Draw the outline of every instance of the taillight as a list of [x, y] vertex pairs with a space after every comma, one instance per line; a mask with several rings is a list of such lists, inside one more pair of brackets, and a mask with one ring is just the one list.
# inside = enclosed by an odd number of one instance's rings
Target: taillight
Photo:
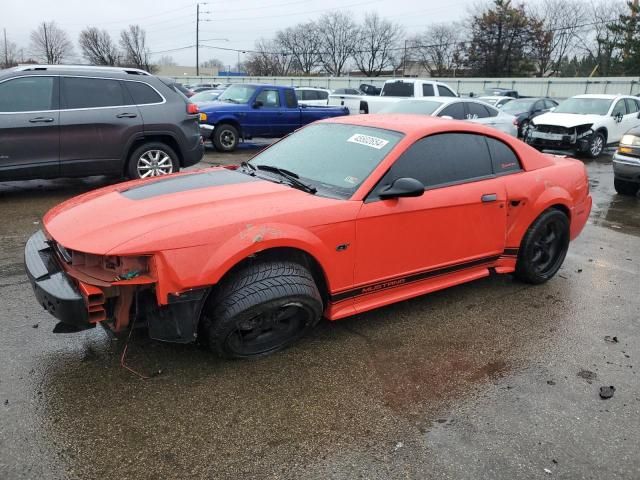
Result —
[[195, 104], [191, 103], [187, 103], [187, 113], [190, 114], [198, 114], [199, 112], [198, 106]]

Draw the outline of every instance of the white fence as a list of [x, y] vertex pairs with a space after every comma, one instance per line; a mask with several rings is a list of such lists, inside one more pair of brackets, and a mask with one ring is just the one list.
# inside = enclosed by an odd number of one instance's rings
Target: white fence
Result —
[[[630, 94], [636, 95], [640, 94], [640, 77], [604, 77], [588, 78], [584, 77], [566, 78], [535, 78], [441, 78], [433, 79], [446, 83], [456, 90], [460, 95], [481, 94], [486, 88], [499, 87], [517, 90], [521, 96], [547, 96], [555, 98], [565, 98], [575, 95], [587, 93]], [[311, 86], [331, 89], [349, 87], [357, 87], [361, 84], [366, 83], [380, 86], [389, 78], [379, 77], [374, 78], [358, 77], [229, 77], [224, 76], [214, 77], [186, 77], [174, 77], [182, 83], [192, 84], [209, 82], [230, 83], [264, 83], [280, 85], [301, 86]]]

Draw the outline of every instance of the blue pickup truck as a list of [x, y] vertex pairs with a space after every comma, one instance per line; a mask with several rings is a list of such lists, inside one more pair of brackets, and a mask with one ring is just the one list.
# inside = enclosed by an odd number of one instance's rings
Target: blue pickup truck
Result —
[[325, 118], [348, 115], [350, 111], [345, 107], [309, 106], [299, 106], [294, 89], [290, 87], [258, 84], [236, 84], [230, 86], [220, 95], [216, 101], [199, 103], [201, 131], [203, 137], [211, 140], [218, 151], [229, 152], [235, 150], [240, 140], [250, 139], [255, 137], [274, 138], [282, 137], [311, 122]]

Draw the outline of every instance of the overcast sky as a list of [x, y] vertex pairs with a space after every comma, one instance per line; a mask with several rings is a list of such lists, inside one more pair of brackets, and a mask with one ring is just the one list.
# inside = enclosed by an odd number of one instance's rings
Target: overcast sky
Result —
[[[0, 0], [0, 29], [6, 28], [8, 40], [29, 52], [29, 33], [39, 22], [53, 20], [66, 31], [75, 45], [79, 33], [85, 26], [96, 26], [108, 30], [114, 39], [118, 39], [120, 30], [135, 22], [146, 30], [148, 43], [155, 60], [164, 55], [172, 56], [179, 65], [195, 65], [195, 47], [183, 48], [195, 45], [195, 23], [196, 1], [178, 0], [31, 0], [27, 2], [12, 0]], [[262, 37], [271, 38], [276, 31], [298, 23], [314, 19], [331, 10], [351, 11], [355, 20], [360, 21], [367, 12], [377, 11], [381, 16], [404, 25], [408, 33], [418, 32], [431, 23], [456, 21], [463, 18], [472, 4], [477, 4], [478, 0], [421, 1], [417, 0], [274, 0], [270, 1], [250, 0], [209, 0], [200, 9], [211, 13], [202, 15], [201, 32], [201, 44], [236, 49], [252, 49], [256, 40]], [[200, 61], [215, 57], [234, 67], [237, 61], [237, 53], [200, 47]], [[77, 44], [75, 61], [82, 61]]]

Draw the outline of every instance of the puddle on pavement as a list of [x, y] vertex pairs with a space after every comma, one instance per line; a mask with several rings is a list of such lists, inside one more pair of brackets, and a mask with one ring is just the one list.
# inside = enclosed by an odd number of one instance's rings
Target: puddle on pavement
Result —
[[279, 475], [284, 465], [303, 466], [347, 448], [351, 452], [393, 449], [393, 439], [422, 434], [433, 422], [437, 411], [451, 401], [477, 392], [485, 382], [495, 381], [518, 366], [518, 358], [546, 345], [551, 329], [560, 319], [529, 308], [526, 315], [508, 313], [506, 306], [523, 287], [506, 277], [484, 280], [334, 323], [323, 322], [310, 338], [288, 351], [255, 361], [221, 361], [197, 347], [153, 342], [141, 337], [130, 343], [127, 364], [143, 373], [162, 372], [150, 380], [142, 381], [118, 366], [123, 341], [113, 341], [101, 330], [78, 334], [76, 347], [65, 354], [43, 354], [39, 362], [47, 366], [41, 385], [46, 411], [43, 419], [52, 443], [66, 464], [83, 478], [118, 477], [155, 478], [187, 471], [193, 476], [221, 476]]

